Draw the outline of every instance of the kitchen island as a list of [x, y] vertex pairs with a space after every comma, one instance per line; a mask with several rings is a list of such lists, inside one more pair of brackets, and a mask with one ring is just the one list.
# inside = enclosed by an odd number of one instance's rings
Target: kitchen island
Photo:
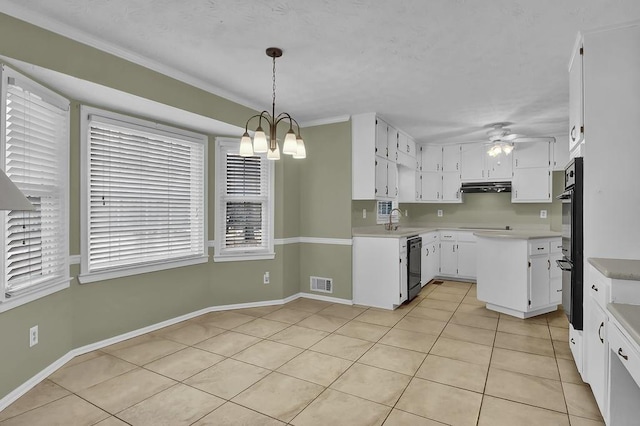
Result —
[[485, 302], [488, 309], [521, 318], [527, 318], [557, 310], [557, 306], [562, 302], [562, 278], [561, 271], [555, 261], [563, 258], [560, 233], [551, 231], [482, 231], [474, 233], [477, 239], [477, 298]]

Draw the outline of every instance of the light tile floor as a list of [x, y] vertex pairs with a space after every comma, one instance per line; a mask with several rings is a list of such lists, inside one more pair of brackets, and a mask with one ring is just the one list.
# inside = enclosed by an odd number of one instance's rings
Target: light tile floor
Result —
[[414, 301], [393, 311], [300, 299], [284, 305], [211, 313], [75, 358], [0, 413], [0, 425], [154, 425], [366, 425], [520, 425], [603, 425], [589, 387], [581, 381], [568, 349], [568, 325], [562, 311], [524, 320], [489, 311], [476, 298], [475, 285], [447, 280], [441, 285], [428, 284]]

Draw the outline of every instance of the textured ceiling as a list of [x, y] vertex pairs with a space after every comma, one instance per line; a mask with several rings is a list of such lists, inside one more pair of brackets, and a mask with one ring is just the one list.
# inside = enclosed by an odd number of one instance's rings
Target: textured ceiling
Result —
[[285, 53], [277, 62], [277, 111], [289, 111], [298, 121], [306, 122], [362, 112], [374, 111], [422, 142], [479, 140], [484, 137], [484, 124], [501, 121], [511, 122], [512, 131], [533, 136], [566, 134], [568, 123], [568, 61], [578, 31], [640, 19], [640, 1], [634, 0], [297, 0], [284, 1], [222, 0], [0, 0], [0, 11], [134, 60], [246, 105], [261, 109], [271, 109], [271, 60], [263, 53], [266, 47], [279, 46]]

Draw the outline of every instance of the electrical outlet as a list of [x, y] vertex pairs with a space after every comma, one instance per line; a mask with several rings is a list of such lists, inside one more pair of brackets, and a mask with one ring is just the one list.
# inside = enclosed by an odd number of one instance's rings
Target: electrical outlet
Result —
[[39, 339], [38, 330], [38, 325], [34, 325], [36, 326], [31, 327], [29, 331], [29, 346], [32, 347], [37, 344], [38, 344]]
[[362, 218], [365, 219], [366, 219], [367, 215], [367, 211], [368, 210], [364, 209], [362, 211]]
[[439, 217], [443, 217], [443, 210], [437, 210], [437, 216]]
[[265, 284], [269, 284], [270, 282], [270, 277], [269, 272], [265, 272], [263, 278], [263, 283]]
[[547, 218], [547, 210], [540, 210], [540, 218]]
[[408, 209], [405, 209], [405, 217], [408, 217]]

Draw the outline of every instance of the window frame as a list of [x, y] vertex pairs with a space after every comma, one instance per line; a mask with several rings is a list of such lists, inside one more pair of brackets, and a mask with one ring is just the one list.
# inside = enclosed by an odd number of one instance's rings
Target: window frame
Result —
[[[3, 278], [0, 282], [0, 312], [4, 312], [16, 307], [41, 298], [69, 287], [71, 278], [69, 272], [69, 195], [70, 189], [69, 176], [70, 130], [70, 101], [65, 97], [45, 87], [5, 64], [0, 64], [0, 115], [2, 122], [0, 126], [0, 166], [4, 170], [6, 166], [6, 145], [7, 141], [6, 126], [8, 79], [13, 78], [17, 81], [16, 85], [33, 93], [48, 103], [57, 107], [66, 112], [65, 134], [58, 148], [60, 154], [56, 165], [60, 170], [59, 180], [52, 185], [59, 188], [59, 200], [60, 210], [59, 215], [60, 223], [56, 226], [59, 228], [62, 241], [58, 241], [62, 255], [59, 260], [63, 263], [59, 268], [62, 272], [62, 276], [46, 279], [42, 279], [31, 285], [17, 291], [9, 297], [6, 296], [7, 286]], [[3, 275], [7, 264], [3, 254], [0, 258], [0, 270]], [[5, 220], [10, 211], [1, 211], [0, 216]], [[5, 236], [4, 229], [0, 234]]]
[[225, 165], [224, 153], [229, 151], [238, 153], [240, 142], [237, 138], [216, 137], [215, 142], [215, 166], [216, 170], [215, 199], [215, 217], [214, 262], [258, 260], [270, 260], [275, 258], [274, 240], [275, 208], [275, 168], [274, 161], [268, 160], [266, 154], [254, 154], [260, 157], [262, 162], [266, 162], [268, 172], [267, 181], [268, 190], [266, 210], [269, 217], [267, 218], [268, 232], [263, 234], [267, 239], [266, 248], [240, 250], [234, 249], [225, 250], [222, 246], [224, 239], [226, 223], [222, 205], [223, 190], [226, 186]]
[[[398, 201], [376, 201], [376, 224], [385, 224], [389, 223], [389, 214], [381, 212], [382, 209], [384, 211], [383, 204], [391, 203], [391, 210], [399, 207]], [[392, 223], [399, 223], [399, 216], [397, 210], [391, 214]]]
[[[208, 262], [208, 139], [206, 135], [130, 116], [85, 105], [81, 105], [80, 112], [81, 180], [80, 202], [81, 210], [81, 254], [79, 282], [83, 284], [136, 275], [152, 272], [199, 264]], [[138, 264], [107, 268], [93, 272], [89, 270], [89, 208], [91, 188], [89, 184], [90, 176], [90, 124], [92, 115], [120, 122], [122, 126], [141, 127], [150, 132], [155, 131], [159, 134], [172, 134], [182, 139], [186, 139], [198, 143], [202, 143], [204, 149], [203, 158], [203, 215], [204, 219], [202, 240], [203, 244], [203, 250], [200, 254], [188, 257], [152, 261]]]

